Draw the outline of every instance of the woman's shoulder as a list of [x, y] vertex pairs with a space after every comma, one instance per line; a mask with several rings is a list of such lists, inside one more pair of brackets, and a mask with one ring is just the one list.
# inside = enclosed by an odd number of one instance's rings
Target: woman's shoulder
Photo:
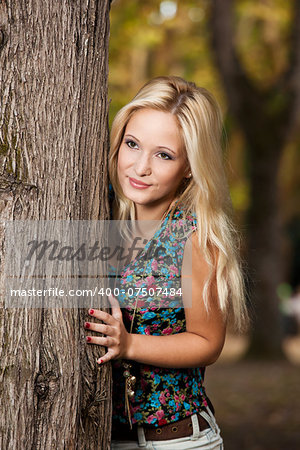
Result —
[[183, 221], [188, 225], [197, 227], [197, 216], [195, 212], [188, 208], [184, 205], [180, 204], [178, 204], [174, 210], [173, 219], [178, 221], [179, 220]]
[[193, 231], [197, 230], [197, 221], [196, 214], [181, 205], [176, 205], [176, 206], [173, 212], [170, 216], [167, 222], [163, 235], [163, 239], [170, 239], [176, 245], [175, 241], [179, 241], [183, 243]]

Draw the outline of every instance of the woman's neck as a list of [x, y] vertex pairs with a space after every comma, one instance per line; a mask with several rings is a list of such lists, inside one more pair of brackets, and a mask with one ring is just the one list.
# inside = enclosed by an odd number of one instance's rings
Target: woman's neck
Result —
[[136, 216], [136, 230], [139, 234], [139, 236], [147, 239], [151, 238], [158, 228], [160, 223], [162, 223], [165, 218], [175, 202], [175, 201], [170, 202], [170, 201], [159, 205], [159, 207], [151, 208], [140, 205], [135, 204]]
[[165, 217], [174, 204], [175, 200], [171, 201], [169, 200], [165, 202], [164, 202], [157, 206], [152, 207], [141, 205], [135, 204], [136, 220], [140, 221], [161, 220]]

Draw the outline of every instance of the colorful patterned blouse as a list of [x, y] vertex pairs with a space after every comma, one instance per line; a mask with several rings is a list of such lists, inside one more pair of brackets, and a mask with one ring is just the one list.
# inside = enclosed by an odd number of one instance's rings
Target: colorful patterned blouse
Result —
[[[137, 298], [133, 293], [132, 289], [136, 286], [147, 289], [143, 293], [150, 293], [149, 297], [144, 295], [139, 298], [133, 324], [132, 333], [166, 336], [186, 331], [185, 315], [180, 292], [180, 278], [184, 247], [189, 234], [196, 229], [196, 219], [194, 215], [187, 215], [183, 221], [183, 210], [177, 206], [171, 219], [170, 212], [152, 238], [147, 243], [140, 254], [120, 271], [120, 278], [116, 278], [116, 285], [125, 292], [119, 294], [118, 298], [122, 311], [125, 327], [129, 331]], [[173, 422], [199, 411], [208, 404], [213, 409], [212, 405], [206, 394], [203, 384], [205, 368], [162, 368], [130, 361], [132, 365], [131, 374], [136, 376], [135, 395], [129, 399], [132, 423], [155, 426], [159, 426]], [[125, 387], [124, 370], [120, 360], [113, 360], [113, 422], [118, 423], [129, 423], [126, 415], [124, 398]], [[110, 277], [115, 273], [114, 268], [110, 266]], [[157, 252], [150, 252], [150, 248], [157, 248]], [[170, 295], [171, 288], [175, 289], [175, 294]], [[159, 296], [153, 293], [160, 292]]]

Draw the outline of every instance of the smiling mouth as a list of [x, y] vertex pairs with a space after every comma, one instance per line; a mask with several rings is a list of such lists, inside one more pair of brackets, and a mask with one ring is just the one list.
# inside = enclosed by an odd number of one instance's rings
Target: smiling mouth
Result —
[[129, 177], [129, 181], [132, 186], [138, 188], [146, 188], [151, 186], [151, 185], [140, 182], [139, 181]]

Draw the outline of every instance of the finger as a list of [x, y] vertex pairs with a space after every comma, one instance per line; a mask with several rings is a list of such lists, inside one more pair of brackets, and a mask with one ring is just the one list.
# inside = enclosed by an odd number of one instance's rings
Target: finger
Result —
[[96, 332], [100, 333], [110, 336], [116, 335], [115, 330], [112, 326], [104, 324], [100, 324], [92, 322], [85, 322], [85, 328], [89, 330], [92, 330]]
[[122, 314], [118, 300], [113, 296], [111, 295], [109, 295], [108, 298], [110, 302], [111, 305], [112, 315], [115, 319], [120, 320], [122, 319]]
[[113, 325], [115, 322], [115, 320], [112, 315], [104, 311], [95, 309], [91, 309], [90, 308], [89, 313], [91, 316], [103, 321], [104, 322], [110, 325]]
[[108, 352], [105, 354], [97, 360], [97, 363], [100, 365], [109, 361], [113, 359], [114, 357], [114, 355], [112, 353]]
[[103, 337], [91, 336], [87, 336], [86, 338], [86, 342], [90, 344], [95, 344], [107, 347], [110, 347], [112, 344], [113, 346], [113, 339], [110, 337]]

